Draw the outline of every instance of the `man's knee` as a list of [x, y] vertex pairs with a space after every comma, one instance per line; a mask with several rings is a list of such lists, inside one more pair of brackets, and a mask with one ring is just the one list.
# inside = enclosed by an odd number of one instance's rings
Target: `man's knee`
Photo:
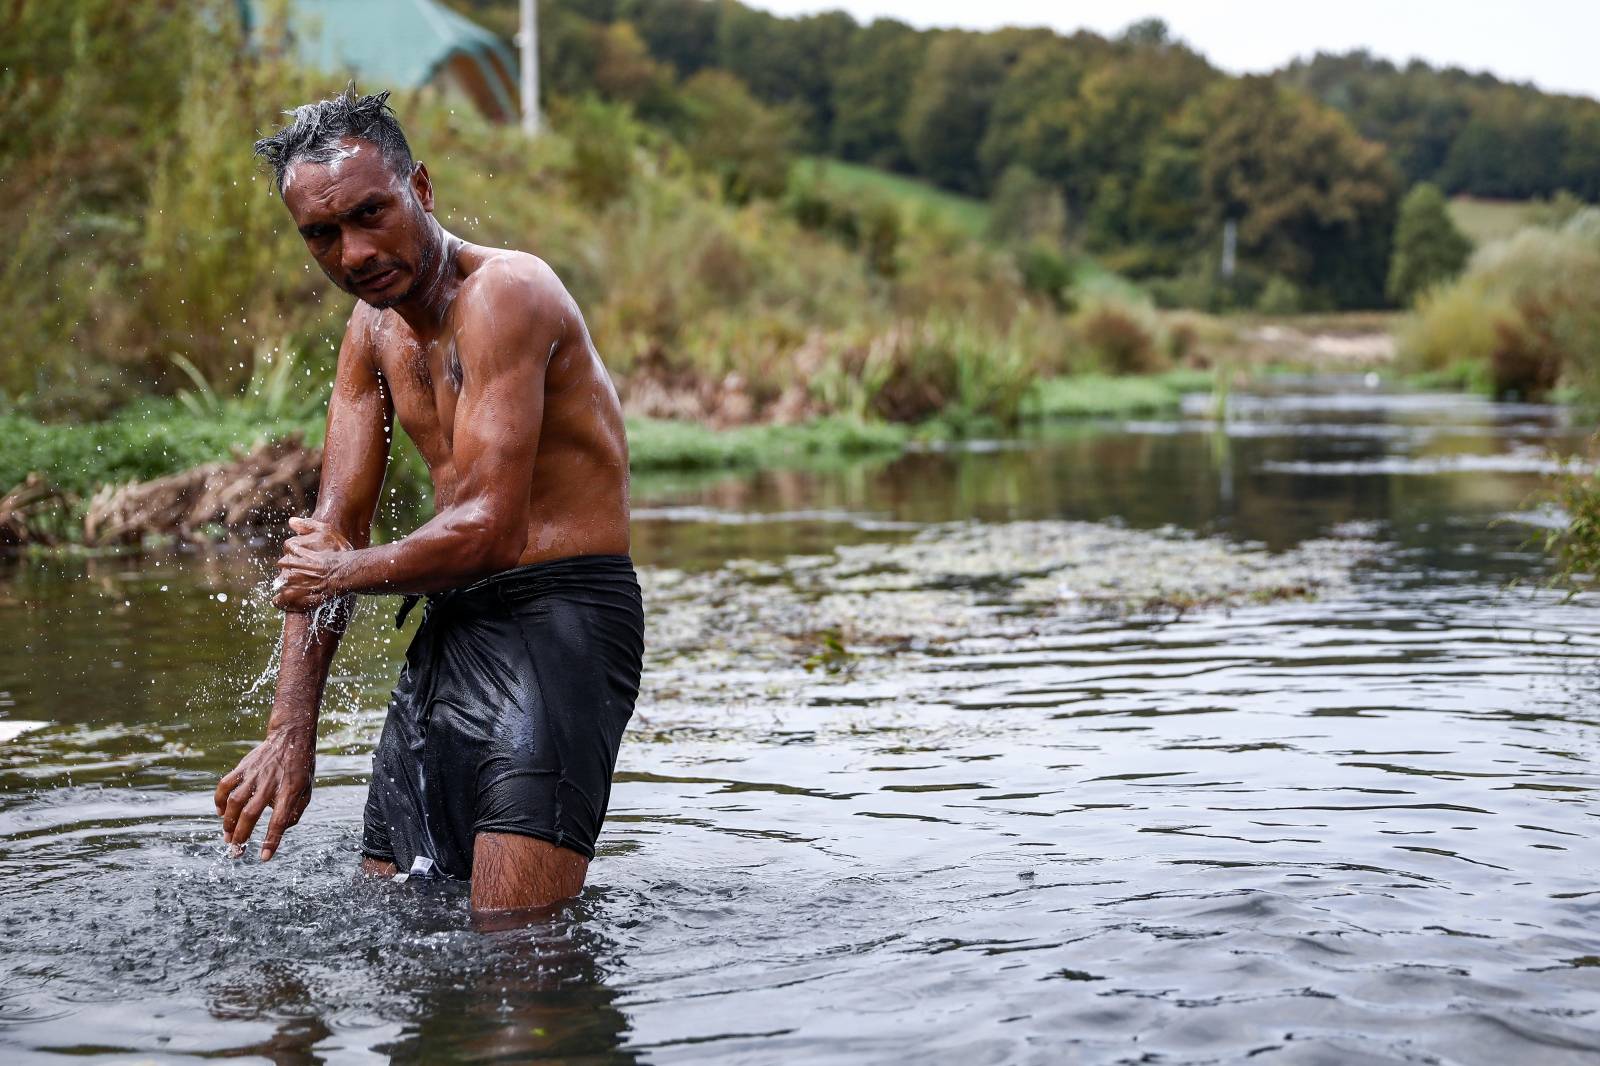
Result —
[[481, 923], [498, 915], [531, 918], [532, 914], [578, 894], [582, 890], [589, 860], [577, 852], [534, 838], [508, 833], [482, 832], [475, 837], [472, 878], [471, 904], [475, 920]]

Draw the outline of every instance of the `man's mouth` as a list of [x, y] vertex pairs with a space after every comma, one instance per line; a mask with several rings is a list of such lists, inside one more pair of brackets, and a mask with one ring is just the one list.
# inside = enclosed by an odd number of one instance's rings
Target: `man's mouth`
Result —
[[353, 286], [359, 289], [376, 291], [384, 288], [399, 276], [399, 269], [391, 268], [368, 277], [356, 280]]

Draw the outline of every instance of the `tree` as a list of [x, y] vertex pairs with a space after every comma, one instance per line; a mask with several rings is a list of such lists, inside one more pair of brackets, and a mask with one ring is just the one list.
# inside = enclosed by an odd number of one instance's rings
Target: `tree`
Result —
[[926, 36], [906, 24], [880, 18], [858, 33], [849, 45], [845, 60], [838, 68], [832, 88], [834, 116], [831, 138], [832, 151], [843, 158], [897, 170], [909, 169], [910, 161], [900, 132], [913, 82], [922, 64], [926, 48]]
[[1188, 105], [1154, 146], [1134, 197], [1133, 236], [1176, 253], [1198, 254], [1218, 247], [1226, 222], [1237, 223], [1239, 264], [1263, 276], [1279, 275], [1299, 286], [1311, 306], [1366, 307], [1382, 305], [1397, 187], [1396, 177], [1382, 146], [1361, 139], [1342, 115], [1263, 76], [1220, 81]]
[[918, 172], [939, 185], [965, 193], [981, 195], [986, 185], [979, 163], [979, 148], [987, 130], [991, 105], [1010, 64], [1005, 33], [984, 34], [950, 31], [940, 34], [928, 48], [927, 57], [914, 82], [901, 129], [907, 151]]
[[1471, 243], [1456, 226], [1449, 213], [1447, 201], [1437, 186], [1419, 182], [1407, 195], [1400, 207], [1386, 292], [1398, 304], [1409, 305], [1416, 296], [1439, 283], [1453, 279], [1464, 267], [1472, 249]]

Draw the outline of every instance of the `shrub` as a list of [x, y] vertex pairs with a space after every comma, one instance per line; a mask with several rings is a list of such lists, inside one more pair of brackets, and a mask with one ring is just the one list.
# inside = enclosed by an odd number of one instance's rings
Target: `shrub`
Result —
[[1487, 365], [1498, 343], [1502, 323], [1514, 321], [1516, 313], [1508, 299], [1487, 296], [1477, 285], [1458, 284], [1426, 292], [1419, 300], [1415, 314], [1401, 327], [1397, 347], [1402, 362], [1411, 372], [1438, 373], [1454, 365], [1466, 363]]
[[1003, 172], [992, 197], [987, 229], [989, 237], [1000, 242], [1036, 245], [1058, 250], [1065, 243], [1067, 218], [1065, 202], [1059, 189], [1020, 164], [1013, 164]]
[[725, 71], [708, 69], [698, 73], [684, 85], [683, 92], [690, 123], [685, 143], [695, 161], [719, 178], [723, 193], [731, 202], [742, 203], [757, 197], [774, 197], [784, 193], [791, 168], [791, 157], [799, 123], [794, 111], [766, 107], [754, 98], [739, 79]]
[[609, 103], [591, 95], [561, 109], [558, 117], [571, 143], [571, 160], [567, 174], [568, 184], [581, 202], [590, 207], [602, 208], [626, 196], [633, 185], [636, 169], [635, 155], [640, 132], [627, 105]]
[[1046, 297], [1060, 310], [1070, 309], [1072, 302], [1071, 290], [1074, 279], [1074, 267], [1057, 249], [1041, 244], [1030, 244], [1015, 251], [1015, 259], [1025, 287], [1030, 291]]
[[1102, 368], [1111, 374], [1147, 374], [1161, 369], [1163, 361], [1153, 331], [1129, 309], [1104, 302], [1083, 312], [1076, 324], [1084, 345], [1094, 354]]
[[1556, 319], [1538, 300], [1528, 300], [1516, 319], [1504, 319], [1496, 323], [1496, 342], [1491, 355], [1491, 381], [1494, 395], [1515, 400], [1541, 400], [1556, 386], [1561, 374], [1563, 352], [1561, 344], [1555, 335]]
[[1592, 397], [1600, 394], [1600, 212], [1590, 208], [1575, 215], [1558, 230], [1528, 227], [1507, 240], [1487, 245], [1474, 255], [1465, 274], [1452, 285], [1428, 294], [1419, 302], [1417, 318], [1401, 332], [1401, 354], [1415, 369], [1437, 371], [1463, 359], [1488, 368], [1496, 390], [1539, 396], [1561, 379], [1570, 379]]
[[1302, 297], [1299, 288], [1286, 278], [1274, 274], [1268, 281], [1256, 300], [1256, 308], [1260, 313], [1271, 315], [1292, 315], [1302, 310]]

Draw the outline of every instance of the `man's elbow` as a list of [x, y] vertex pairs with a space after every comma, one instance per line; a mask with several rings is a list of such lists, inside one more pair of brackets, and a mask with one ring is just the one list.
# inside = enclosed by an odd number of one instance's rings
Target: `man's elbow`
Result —
[[514, 567], [520, 562], [527, 540], [527, 526], [523, 521], [512, 522], [485, 516], [462, 525], [458, 531], [461, 551], [473, 571], [486, 574], [495, 573]]

